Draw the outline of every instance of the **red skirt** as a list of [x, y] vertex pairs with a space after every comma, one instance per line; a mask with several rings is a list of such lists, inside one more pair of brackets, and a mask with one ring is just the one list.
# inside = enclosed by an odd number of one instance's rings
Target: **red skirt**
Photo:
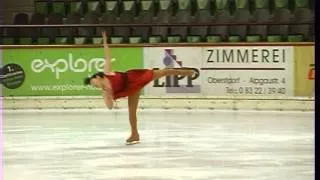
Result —
[[146, 85], [153, 80], [153, 70], [147, 69], [134, 69], [125, 72], [127, 76], [127, 83], [125, 88], [121, 91], [114, 93], [113, 97], [114, 99], [118, 99], [122, 97], [125, 97], [130, 96], [134, 94], [138, 91], [140, 90]]

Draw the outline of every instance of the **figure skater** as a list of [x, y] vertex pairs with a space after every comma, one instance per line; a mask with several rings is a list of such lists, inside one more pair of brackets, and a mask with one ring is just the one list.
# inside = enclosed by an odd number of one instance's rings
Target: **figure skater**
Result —
[[113, 100], [120, 99], [118, 98], [128, 97], [128, 102], [129, 120], [131, 128], [131, 134], [126, 141], [127, 145], [139, 143], [140, 139], [137, 126], [137, 115], [136, 115], [138, 104], [140, 92], [141, 89], [150, 82], [165, 76], [174, 75], [187, 76], [191, 76], [196, 72], [189, 68], [167, 68], [158, 70], [144, 69], [132, 69], [125, 72], [114, 72], [112, 71], [110, 51], [107, 42], [107, 36], [106, 32], [102, 32], [103, 39], [104, 53], [105, 62], [104, 67], [104, 72], [98, 72], [91, 76], [84, 79], [84, 85], [91, 85], [97, 88], [101, 89], [102, 94], [105, 104], [109, 109], [113, 109]]

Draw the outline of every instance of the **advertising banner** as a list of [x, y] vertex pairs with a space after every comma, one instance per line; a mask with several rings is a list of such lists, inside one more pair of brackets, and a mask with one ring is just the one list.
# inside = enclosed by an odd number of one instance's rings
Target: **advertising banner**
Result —
[[148, 48], [144, 48], [144, 64], [146, 68], [187, 67], [193, 67], [198, 73], [192, 77], [182, 77], [174, 76], [155, 81], [147, 86], [145, 92], [146, 95], [179, 95], [179, 94], [224, 96], [229, 95], [235, 96], [239, 95], [254, 96], [293, 96], [294, 81], [293, 78], [294, 51], [293, 47], [274, 47], [268, 46], [266, 47], [241, 46], [237, 47], [204, 47], [194, 48], [196, 47]]
[[[113, 71], [123, 71], [133, 68], [150, 68], [154, 69], [171, 68], [191, 67], [198, 73], [191, 77], [172, 76], [165, 77], [148, 84], [144, 90], [145, 95], [190, 95], [237, 96], [241, 95], [252, 96], [297, 96], [304, 97], [314, 95], [314, 51], [313, 46], [236, 46], [226, 47], [157, 47], [111, 48]], [[83, 79], [98, 71], [103, 71], [103, 48], [41, 48], [37, 49], [0, 49], [0, 58], [1, 72], [0, 76], [1, 92], [5, 96], [53, 96], [100, 95], [99, 91], [92, 87], [83, 85]]]
[[[4, 86], [4, 96], [56, 96], [97, 95], [101, 93], [98, 90], [90, 86], [83, 86], [83, 79], [93, 74], [98, 71], [103, 71], [104, 57], [103, 48], [52, 48], [48, 49], [3, 49], [3, 62], [2, 83]], [[142, 55], [142, 48], [111, 48], [112, 60], [112, 67], [114, 71], [125, 71], [132, 68], [143, 68]]]
[[293, 60], [293, 47], [260, 47], [250, 47], [213, 47], [203, 48], [202, 71], [202, 76], [204, 89], [203, 93], [206, 95], [235, 95], [258, 96], [293, 96]]
[[315, 65], [314, 58], [314, 47], [312, 46], [306, 46], [304, 47], [295, 47], [294, 53], [295, 59], [295, 96], [304, 97], [310, 97], [314, 96], [314, 82], [315, 74], [314, 63]]
[[[155, 69], [172, 68], [191, 67], [200, 72], [202, 60], [203, 52], [201, 47], [177, 47], [171, 48], [155, 47], [153, 48], [144, 48], [144, 64], [145, 68]], [[184, 95], [202, 95], [201, 82], [200, 74], [192, 77], [188, 77], [170, 76], [156, 80], [145, 87], [144, 91], [145, 95], [175, 95], [179, 94]]]

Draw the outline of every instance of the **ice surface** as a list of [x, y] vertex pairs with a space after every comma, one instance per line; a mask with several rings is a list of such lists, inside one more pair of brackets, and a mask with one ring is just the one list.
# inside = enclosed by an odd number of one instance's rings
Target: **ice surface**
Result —
[[186, 180], [190, 179], [229, 180], [300, 180], [313, 179], [314, 173], [314, 119], [313, 112], [260, 112], [175, 110], [140, 110], [138, 116], [141, 140], [141, 144], [126, 147], [125, 140], [129, 134], [129, 127], [127, 111], [91, 110], [66, 110], [62, 111], [48, 110], [39, 111], [6, 111], [4, 118], [4, 174], [5, 180], [107, 180], [111, 179], [160, 180]]

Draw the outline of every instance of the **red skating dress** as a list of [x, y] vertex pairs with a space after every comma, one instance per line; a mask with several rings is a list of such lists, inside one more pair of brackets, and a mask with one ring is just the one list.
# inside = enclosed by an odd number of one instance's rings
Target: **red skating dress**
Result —
[[116, 71], [114, 75], [105, 75], [105, 76], [110, 82], [112, 87], [113, 93], [113, 98], [114, 100], [118, 99], [122, 97], [126, 97], [132, 95], [149, 83], [149, 82], [153, 80], [153, 71], [148, 69], [132, 69], [134, 70], [129, 70], [125, 72], [117, 72]]

